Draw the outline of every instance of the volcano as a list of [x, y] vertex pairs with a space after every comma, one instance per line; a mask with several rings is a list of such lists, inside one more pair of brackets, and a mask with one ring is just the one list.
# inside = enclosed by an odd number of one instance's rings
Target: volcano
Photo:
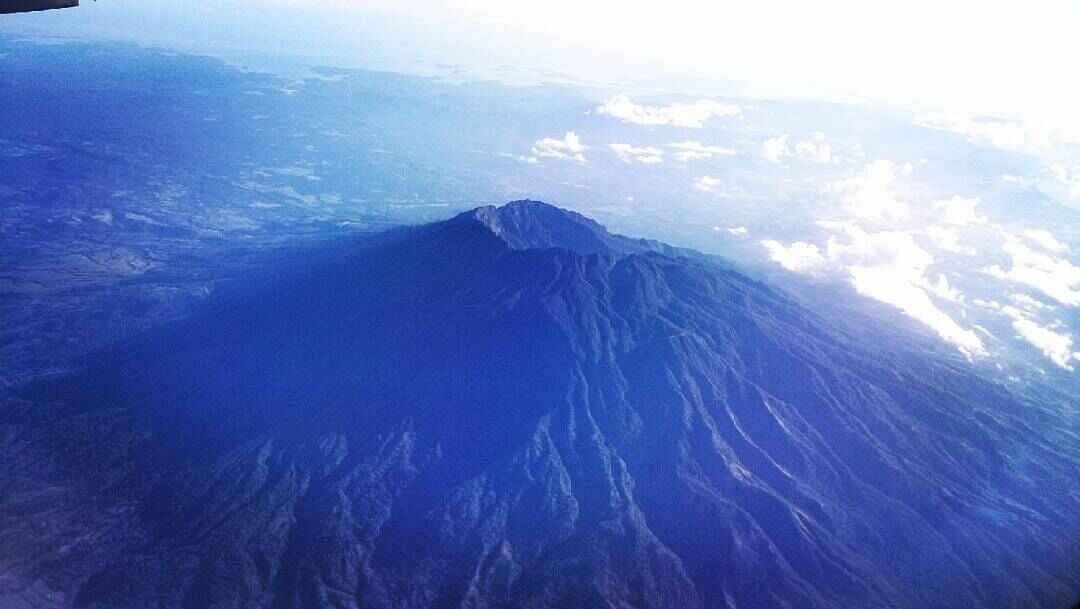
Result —
[[519, 201], [310, 253], [275, 275], [233, 285], [197, 316], [101, 352], [77, 372], [14, 388], [0, 413], [0, 606], [15, 608], [174, 609], [876, 608], [1069, 607], [1080, 592], [1080, 442], [1070, 414], [1010, 393], [965, 365], [891, 343], [882, 328], [832, 327], [785, 295], [695, 252], [615, 235], [590, 219], [540, 202]]

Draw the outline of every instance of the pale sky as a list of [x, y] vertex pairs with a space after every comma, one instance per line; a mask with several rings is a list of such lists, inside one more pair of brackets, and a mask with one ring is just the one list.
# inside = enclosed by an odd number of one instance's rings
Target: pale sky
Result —
[[483, 70], [494, 62], [566, 72], [588, 78], [657, 79], [670, 76], [747, 82], [760, 89], [780, 95], [866, 98], [902, 106], [919, 106], [971, 113], [1018, 114], [1080, 132], [1080, 121], [1071, 117], [1080, 105], [1080, 83], [1073, 75], [1080, 52], [1080, 1], [987, 2], [914, 0], [902, 3], [841, 0], [731, 2], [576, 0], [521, 2], [502, 0], [221, 0], [210, 4], [157, 0], [102, 0], [62, 14], [6, 21], [45, 29], [109, 31], [109, 35], [208, 46], [302, 51], [356, 64], [444, 60]]
[[[1080, 2], [959, 2], [916, 0], [902, 3], [840, 0], [805, 2], [766, 0], [739, 3], [668, 0], [661, 2], [631, 2], [607, 0], [551, 0], [543, 3], [488, 0], [425, 2], [378, 1], [340, 5], [360, 5], [435, 20], [483, 20], [509, 30], [518, 29], [546, 36], [554, 45], [590, 48], [625, 56], [628, 61], [649, 60], [688, 74], [743, 80], [761, 79], [798, 86], [824, 85], [847, 93], [979, 102], [981, 96], [998, 95], [1006, 105], [1026, 106], [1031, 96], [1067, 93], [1075, 100], [1070, 74], [1080, 53]], [[316, 4], [299, 0], [292, 5]]]
[[[1073, 75], [1080, 50], [1080, 1], [991, 2], [916, 0], [901, 3], [855, 0], [711, 2], [676, 0], [657, 2], [628, 2], [617, 0], [551, 0], [544, 2], [511, 2], [496, 0], [443, 0], [435, 2], [380, 0], [357, 2], [336, 1], [337, 9], [359, 15], [372, 10], [403, 15], [455, 32], [475, 28], [501, 34], [489, 41], [497, 52], [504, 36], [517, 31], [535, 35], [521, 41], [526, 44], [597, 52], [621, 74], [632, 73], [636, 65], [687, 76], [744, 81], [790, 95], [828, 94], [969, 112], [1022, 114], [1030, 119], [1050, 115], [1064, 121], [1080, 106], [1080, 84]], [[328, 4], [311, 0], [279, 0], [294, 7]], [[469, 40], [468, 44], [484, 47], [484, 40]], [[567, 72], [576, 67], [567, 61]]]

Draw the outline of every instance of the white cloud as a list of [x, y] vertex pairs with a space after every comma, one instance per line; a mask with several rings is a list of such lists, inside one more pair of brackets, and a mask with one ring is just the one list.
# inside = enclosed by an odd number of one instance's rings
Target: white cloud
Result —
[[694, 128], [702, 128], [706, 122], [715, 117], [728, 117], [741, 114], [740, 106], [705, 99], [690, 103], [675, 103], [665, 106], [653, 106], [637, 104], [625, 95], [617, 95], [597, 108], [597, 112], [632, 124], [655, 126], [668, 126]]
[[932, 301], [930, 294], [952, 301], [960, 301], [963, 295], [950, 286], [946, 278], [940, 274], [936, 285], [927, 279], [927, 271], [934, 261], [931, 255], [917, 244], [911, 233], [902, 231], [868, 232], [851, 223], [838, 225], [847, 238], [846, 244], [836, 237], [829, 238], [828, 256], [847, 267], [853, 285], [859, 293], [897, 307], [911, 317], [925, 324], [969, 356], [983, 354], [985, 350], [981, 341], [975, 332], [963, 328]]
[[816, 133], [812, 139], [802, 141], [796, 144], [795, 149], [795, 154], [801, 159], [805, 161], [815, 162], [825, 164], [831, 163], [833, 160], [832, 150], [823, 133]]
[[1054, 139], [1048, 132], [1032, 125], [1016, 120], [983, 117], [977, 118], [959, 115], [922, 117], [916, 121], [917, 125], [933, 129], [952, 132], [962, 135], [972, 142], [988, 145], [1003, 150], [1033, 154], [1037, 154], [1051, 146]]
[[828, 250], [830, 258], [845, 263], [871, 264], [877, 266], [891, 266], [903, 271], [904, 276], [913, 272], [920, 274], [933, 263], [933, 257], [917, 244], [910, 232], [896, 231], [869, 232], [853, 222], [818, 222], [819, 226], [837, 232], [846, 237], [846, 242], [834, 235], [828, 239]]
[[[1000, 308], [1000, 311], [1012, 319], [1012, 326], [1019, 337], [1037, 348], [1049, 359], [1057, 365], [1068, 370], [1074, 370], [1070, 362], [1074, 359], [1080, 359], [1072, 350], [1073, 341], [1071, 336], [1057, 331], [1051, 326], [1042, 326], [1034, 320], [1031, 311], [1024, 311], [1007, 305]], [[1037, 305], [1043, 306], [1032, 299]], [[1024, 295], [1012, 295], [1015, 297]]]
[[1012, 326], [1019, 336], [1037, 348], [1049, 359], [1057, 365], [1067, 370], [1073, 370], [1071, 363], [1074, 359], [1080, 359], [1072, 350], [1073, 340], [1069, 335], [1057, 332], [1049, 327], [1042, 326], [1027, 318], [1013, 319]]
[[532, 164], [538, 163], [537, 157], [533, 156], [529, 156], [517, 155], [509, 153], [498, 153], [497, 156], [501, 158], [505, 158], [515, 160], [521, 162]]
[[849, 269], [853, 284], [859, 293], [897, 307], [906, 314], [930, 327], [943, 339], [957, 347], [961, 352], [969, 356], [985, 354], [985, 349], [981, 340], [974, 331], [965, 329], [935, 305], [925, 290], [916, 283], [907, 281], [899, 281], [889, 277], [890, 268], [856, 266]]
[[[1061, 162], [1050, 161], [1037, 176], [1020, 176], [1008, 174], [1002, 176], [1003, 181], [1024, 188], [1035, 188], [1044, 195], [1054, 200], [1080, 201], [1080, 166], [1076, 166], [1071, 169]], [[1059, 158], [1057, 153], [1046, 153], [1040, 158], [1049, 161], [1048, 157]], [[1068, 152], [1064, 156], [1071, 156]]]
[[731, 235], [742, 237], [748, 235], [749, 231], [746, 227], [742, 226], [736, 227], [730, 227], [726, 229], [728, 233], [733, 234]]
[[1055, 163], [1048, 168], [1049, 172], [1053, 177], [1064, 189], [1064, 195], [1071, 200], [1080, 200], [1080, 171], [1074, 170], [1071, 171], [1063, 165], [1059, 163]]
[[769, 162], [778, 163], [789, 157], [795, 157], [803, 161], [825, 164], [832, 163], [834, 159], [831, 146], [826, 139], [825, 134], [818, 132], [811, 138], [795, 143], [793, 147], [789, 144], [789, 135], [782, 135], [770, 138], [763, 142], [760, 155]]
[[770, 258], [789, 271], [805, 273], [811, 273], [819, 271], [826, 267], [826, 260], [817, 246], [806, 242], [796, 242], [786, 246], [774, 240], [765, 240], [760, 243], [768, 250]]
[[932, 225], [924, 228], [923, 233], [935, 247], [941, 250], [953, 253], [969, 255], [974, 255], [977, 253], [975, 249], [961, 245], [959, 233], [956, 229], [949, 227]]
[[1066, 245], [1057, 240], [1055, 236], [1047, 230], [1037, 229], [1027, 229], [1021, 234], [1031, 242], [1041, 247], [1047, 251], [1058, 254], [1067, 252], [1069, 249]]
[[[910, 210], [907, 204], [899, 200], [896, 190], [898, 168], [896, 164], [887, 160], [878, 160], [868, 164], [859, 176], [835, 182], [829, 187], [829, 191], [840, 195], [843, 204], [854, 217], [867, 221], [904, 220], [910, 217]], [[905, 173], [909, 172], [908, 165], [898, 169]]]
[[787, 142], [789, 136], [783, 135], [767, 139], [762, 145], [761, 156], [768, 161], [775, 163], [779, 163], [786, 157], [792, 154]]
[[531, 151], [532, 158], [552, 158], [562, 160], [571, 160], [582, 164], [586, 162], [584, 152], [588, 149], [581, 141], [578, 135], [572, 131], [568, 131], [563, 138], [544, 138], [536, 141]]
[[1003, 251], [1011, 257], [1011, 267], [1007, 270], [997, 265], [984, 269], [986, 273], [997, 278], [1032, 287], [1064, 305], [1073, 306], [1080, 306], [1080, 268], [1064, 258], [1058, 258], [1041, 251], [1036, 251], [1015, 236], [1007, 235]]
[[732, 156], [736, 154], [735, 150], [723, 147], [706, 145], [697, 141], [687, 140], [687, 141], [668, 143], [668, 147], [676, 150], [675, 156], [680, 161], [702, 160], [711, 158], [715, 156]]
[[974, 304], [978, 306], [993, 310], [1001, 311], [1002, 307], [1001, 303], [994, 301], [989, 301], [977, 298], [970, 301]]
[[963, 327], [937, 306], [931, 296], [954, 302], [963, 302], [963, 295], [951, 285], [945, 275], [939, 275], [936, 283], [927, 279], [927, 271], [934, 261], [933, 257], [916, 243], [913, 232], [899, 231], [868, 232], [853, 222], [819, 222], [820, 226], [836, 233], [829, 238], [824, 253], [813, 243], [799, 242], [786, 246], [774, 241], [762, 241], [772, 259], [788, 270], [811, 273], [830, 271], [844, 275], [860, 294], [896, 307], [909, 316], [925, 324], [967, 356], [984, 355], [985, 349], [977, 333]]
[[1029, 312], [1051, 309], [1054, 309], [1054, 307], [1043, 302], [1035, 299], [1028, 295], [1023, 293], [1014, 293], [1009, 296], [1010, 300], [1019, 305]]
[[613, 143], [609, 145], [612, 151], [617, 155], [619, 159], [625, 163], [658, 164], [662, 163], [664, 151], [654, 147], [636, 147], [629, 144], [619, 143]]
[[964, 298], [963, 294], [957, 289], [952, 287], [945, 274], [939, 274], [937, 282], [927, 284], [927, 289], [933, 294], [939, 298], [953, 302], [963, 302]]
[[1034, 346], [1055, 364], [1067, 370], [1073, 371], [1072, 360], [1080, 360], [1080, 353], [1073, 352], [1073, 340], [1071, 336], [1058, 330], [1062, 324], [1058, 322], [1048, 325], [1041, 324], [1035, 320], [1036, 312], [1054, 308], [1023, 294], [1011, 294], [1009, 298], [1021, 305], [1023, 309], [991, 301], [973, 300], [975, 304], [994, 310], [1010, 318], [1012, 327], [1020, 339]]
[[981, 200], [977, 198], [966, 198], [958, 196], [954, 196], [948, 199], [939, 200], [934, 203], [935, 209], [941, 213], [941, 223], [956, 226], [964, 226], [983, 223], [987, 220], [976, 213], [976, 208]]
[[707, 176], [702, 176], [695, 181], [695, 188], [704, 192], [714, 192], [717, 187], [721, 185], [722, 181], [718, 178]]

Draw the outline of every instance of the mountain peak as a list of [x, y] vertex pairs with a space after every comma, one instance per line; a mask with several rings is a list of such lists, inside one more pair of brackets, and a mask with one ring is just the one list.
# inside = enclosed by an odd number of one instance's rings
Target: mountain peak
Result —
[[580, 214], [539, 201], [529, 200], [518, 200], [499, 206], [483, 206], [462, 214], [455, 219], [479, 222], [514, 250], [560, 248], [583, 254], [609, 253], [618, 248], [613, 248], [613, 236], [600, 224]]

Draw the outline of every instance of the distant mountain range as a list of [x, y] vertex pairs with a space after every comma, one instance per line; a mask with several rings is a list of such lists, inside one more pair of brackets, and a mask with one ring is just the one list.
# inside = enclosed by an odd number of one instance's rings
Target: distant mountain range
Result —
[[1080, 452], [1076, 422], [1057, 409], [1009, 393], [960, 364], [893, 347], [873, 332], [830, 325], [782, 293], [688, 250], [614, 235], [586, 217], [531, 200], [472, 210], [448, 221], [383, 233], [300, 259], [271, 278], [235, 285], [199, 315], [96, 354], [82, 370], [15, 388], [0, 409], [0, 607], [126, 609], [499, 608], [1067, 608], [1080, 594]]

